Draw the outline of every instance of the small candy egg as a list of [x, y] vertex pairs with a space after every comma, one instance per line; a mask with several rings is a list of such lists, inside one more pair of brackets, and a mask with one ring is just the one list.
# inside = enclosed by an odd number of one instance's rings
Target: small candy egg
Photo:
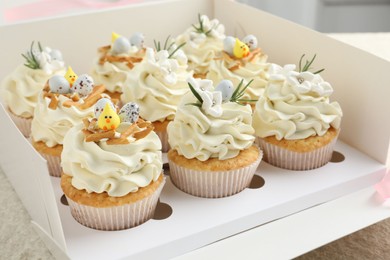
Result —
[[225, 53], [226, 52], [230, 54], [231, 55], [233, 55], [233, 50], [236, 40], [235, 38], [231, 36], [227, 36], [224, 40], [223, 43]]
[[144, 42], [145, 38], [143, 34], [139, 32], [134, 33], [130, 38], [130, 41], [131, 45], [135, 46], [139, 49], [142, 49], [144, 46]]
[[242, 41], [248, 46], [251, 51], [257, 48], [258, 42], [257, 38], [253, 35], [248, 35], [244, 37]]
[[75, 82], [72, 86], [72, 91], [78, 93], [80, 97], [84, 97], [89, 95], [92, 91], [94, 86], [93, 78], [86, 74], [83, 74], [79, 76]]
[[127, 38], [123, 37], [118, 37], [114, 42], [112, 46], [112, 52], [115, 54], [124, 54], [129, 52], [131, 46], [130, 43]]
[[52, 59], [52, 60], [63, 61], [62, 53], [58, 50], [55, 49], [51, 50], [50, 55]]
[[121, 120], [121, 122], [128, 122], [133, 123], [137, 121], [139, 117], [139, 105], [133, 102], [128, 102], [130, 103], [127, 103], [121, 108], [119, 112], [119, 116]]
[[55, 75], [51, 77], [48, 82], [50, 89], [50, 90], [52, 93], [65, 94], [70, 93], [70, 83], [66, 80], [64, 76], [56, 75]]
[[234, 87], [233, 88], [233, 83], [229, 80], [223, 80], [216, 86], [215, 91], [220, 91], [222, 94], [222, 101], [224, 102], [229, 102], [232, 96]]
[[94, 106], [94, 110], [95, 118], [97, 118], [97, 120], [104, 109], [106, 103], [109, 103], [113, 110], [116, 110], [114, 105], [110, 99], [108, 98], [102, 98], [98, 100]]

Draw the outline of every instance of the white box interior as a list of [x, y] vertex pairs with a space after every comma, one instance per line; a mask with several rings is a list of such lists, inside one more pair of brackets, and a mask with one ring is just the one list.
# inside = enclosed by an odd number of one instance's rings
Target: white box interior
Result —
[[257, 173], [266, 182], [262, 188], [248, 189], [234, 196], [221, 199], [202, 199], [185, 194], [174, 187], [169, 179], [161, 196], [161, 202], [170, 205], [173, 211], [171, 216], [163, 220], [151, 220], [140, 226], [127, 230], [111, 232], [89, 229], [77, 223], [71, 216], [68, 207], [60, 203], [62, 192], [57, 178], [49, 177], [45, 162], [17, 130], [4, 109], [0, 106], [1, 133], [0, 142], [0, 164], [38, 227], [72, 258], [122, 258], [130, 256], [140, 258], [170, 258], [262, 224], [294, 213], [371, 185], [379, 181], [384, 174], [389, 144], [390, 122], [386, 112], [390, 111], [390, 104], [387, 100], [390, 94], [387, 84], [390, 80], [390, 63], [318, 33], [247, 6], [226, 0], [189, 0], [185, 1], [169, 1], [153, 4], [146, 4], [82, 15], [0, 27], [4, 57], [0, 63], [0, 80], [23, 61], [19, 55], [34, 40], [61, 50], [67, 63], [80, 73], [89, 72], [98, 47], [107, 44], [113, 31], [127, 36], [138, 30], [146, 34], [148, 46], [152, 46], [153, 39], [160, 40], [179, 34], [196, 21], [198, 13], [217, 18], [225, 25], [228, 35], [242, 36], [249, 32], [259, 37], [259, 44], [268, 55], [270, 61], [280, 64], [296, 63], [303, 52], [310, 56], [317, 54], [316, 66], [327, 69], [322, 74], [327, 81], [331, 82], [335, 90], [332, 98], [340, 103], [344, 113], [341, 135], [336, 150], [345, 156], [345, 160], [337, 163], [330, 163], [319, 169], [302, 172], [293, 172], [279, 169], [262, 162]]

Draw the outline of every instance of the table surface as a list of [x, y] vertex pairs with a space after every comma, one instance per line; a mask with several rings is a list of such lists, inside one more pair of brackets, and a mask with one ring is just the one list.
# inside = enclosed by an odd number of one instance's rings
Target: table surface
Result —
[[[177, 259], [200, 259], [204, 258], [227, 259], [256, 259], [263, 258], [267, 259], [288, 258], [293, 258], [381, 220], [390, 217], [390, 202], [383, 202], [379, 198], [372, 186], [365, 189], [332, 201], [278, 220], [199, 249], [178, 257]], [[0, 228], [0, 255], [6, 259], [55, 259], [32, 227], [29, 216], [1, 169], [0, 170], [0, 217], [1, 221]], [[357, 34], [328, 34], [332, 37], [372, 53], [378, 56], [390, 61], [390, 33], [359, 33]], [[273, 232], [285, 232], [290, 231], [288, 236], [273, 236]], [[329, 216], [319, 224], [315, 220], [316, 216]], [[288, 245], [280, 255], [279, 244]], [[330, 231], [329, 227], [336, 227], [337, 223], [342, 224]], [[299, 227], [299, 232], [292, 232]], [[262, 245], [260, 251], [255, 249]], [[333, 214], [337, 211], [341, 214]]]

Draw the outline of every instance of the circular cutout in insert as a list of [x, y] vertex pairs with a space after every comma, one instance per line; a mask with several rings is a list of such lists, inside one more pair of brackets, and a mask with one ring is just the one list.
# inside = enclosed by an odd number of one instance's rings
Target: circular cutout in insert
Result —
[[345, 156], [341, 153], [336, 151], [334, 151], [331, 158], [330, 162], [337, 163], [341, 162], [345, 160]]
[[169, 165], [168, 163], [164, 163], [163, 165], [164, 175], [169, 176], [169, 168], [170, 170]]
[[250, 184], [248, 188], [253, 189], [257, 189], [263, 187], [265, 183], [265, 181], [261, 176], [255, 175], [254, 175]]
[[66, 205], [64, 206], [69, 206], [66, 196], [63, 194], [60, 199], [61, 204]]
[[160, 203], [160, 199], [157, 204], [153, 218], [155, 220], [161, 220], [166, 219], [172, 215], [173, 210], [171, 206], [165, 203], [161, 202]]

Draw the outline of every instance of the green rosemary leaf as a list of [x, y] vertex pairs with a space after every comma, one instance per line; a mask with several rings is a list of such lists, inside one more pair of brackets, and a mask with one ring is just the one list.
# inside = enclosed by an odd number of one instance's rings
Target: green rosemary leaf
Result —
[[200, 108], [203, 106], [199, 103], [188, 103], [184, 105], [191, 105], [196, 106]]
[[201, 104], [203, 104], [203, 100], [201, 96], [197, 92], [189, 82], [188, 83], [189, 87], [191, 91], [193, 94]]
[[167, 57], [170, 58], [181, 48], [187, 43], [185, 42], [181, 44], [171, 53], [169, 53], [171, 54]]
[[[303, 54], [300, 59], [299, 64], [299, 72], [311, 71], [310, 70], [312, 69], [311, 65], [312, 65], [316, 57], [316, 53], [310, 61], [308, 60], [305, 61], [305, 64], [303, 68], [301, 68], [301, 64], [302, 60], [305, 55], [306, 54]], [[322, 72], [323, 71], [325, 70], [323, 69], [321, 69], [317, 71], [312, 74], [317, 74]]]
[[230, 100], [232, 101], [236, 99], [236, 96], [243, 83], [243, 79], [242, 79], [239, 84], [234, 91]]
[[312, 73], [314, 74], [318, 74], [324, 71], [326, 69], [321, 69], [315, 72]]
[[38, 43], [38, 47], [41, 53], [42, 51], [43, 53], [43, 49], [39, 41]]
[[302, 72], [301, 65], [302, 60], [305, 55], [306, 54], [303, 54], [300, 59], [299, 62], [299, 72]]
[[158, 49], [158, 45], [155, 39], [152, 41], [154, 42], [154, 46], [156, 50], [156, 51], [160, 51], [160, 49]]
[[168, 42], [171, 36], [169, 34], [165, 41], [164, 45], [163, 49], [164, 47], [164, 50], [168, 50], [167, 47]]

